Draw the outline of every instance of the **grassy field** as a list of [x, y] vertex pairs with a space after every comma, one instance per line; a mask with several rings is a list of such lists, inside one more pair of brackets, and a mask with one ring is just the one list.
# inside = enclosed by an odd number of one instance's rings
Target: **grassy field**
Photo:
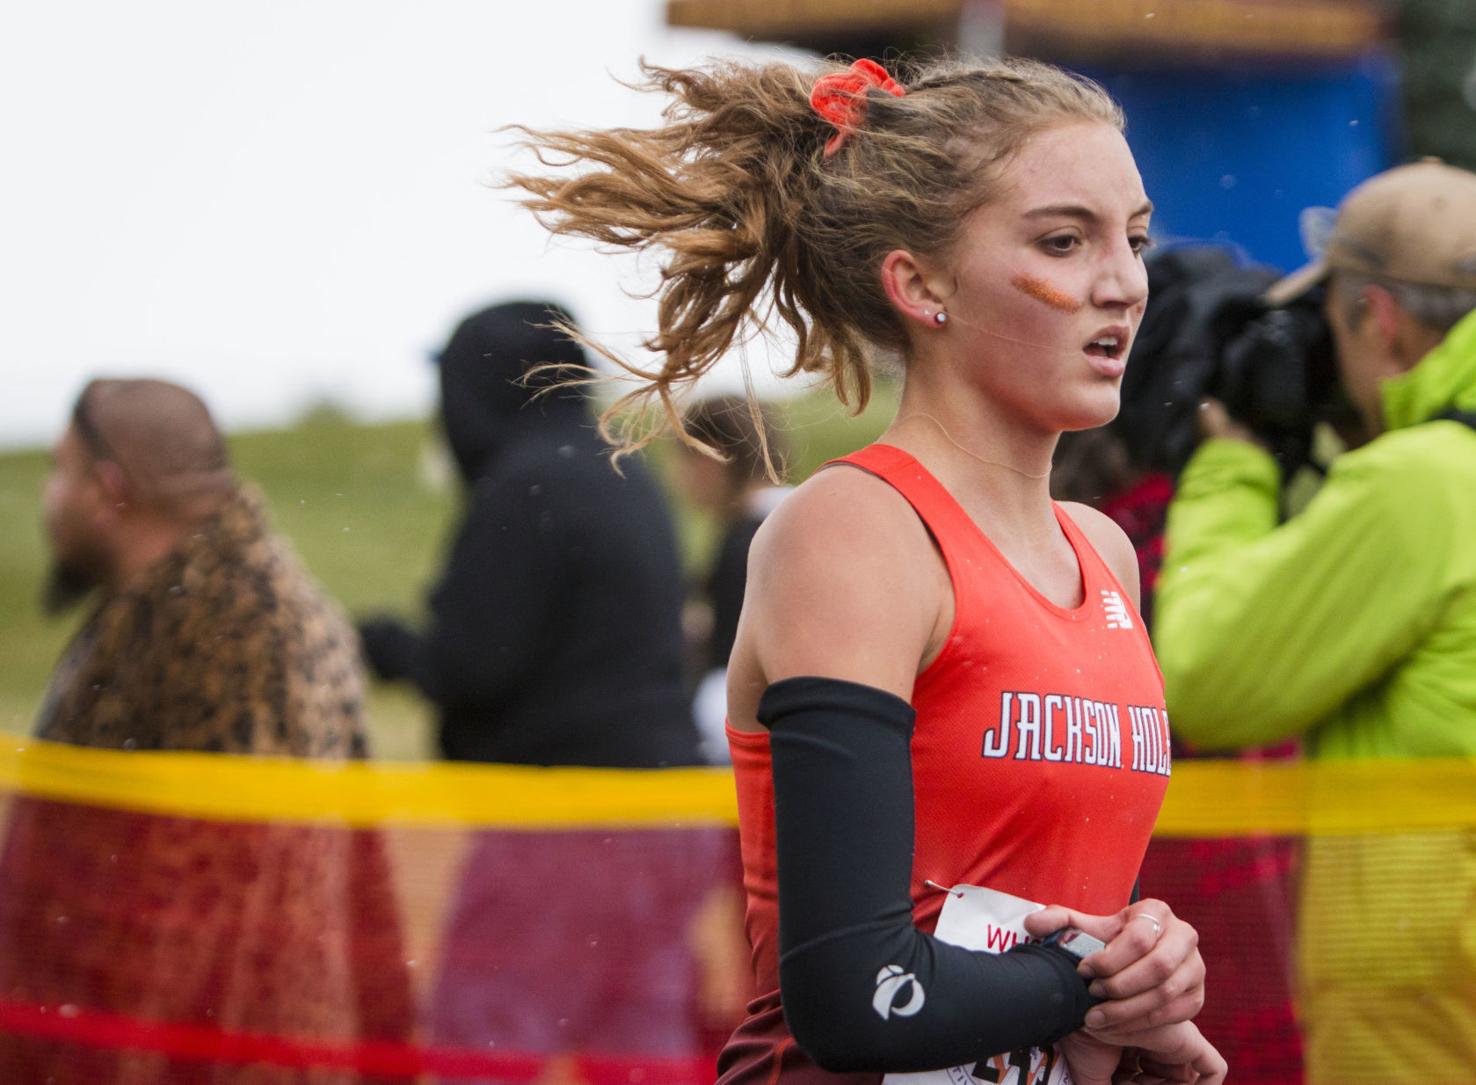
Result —
[[[421, 422], [363, 426], [323, 412], [287, 430], [235, 435], [230, 442], [238, 471], [265, 491], [275, 524], [291, 540], [314, 575], [353, 614], [387, 610], [419, 615], [424, 589], [434, 575], [456, 513], [457, 493], [431, 427]], [[0, 652], [0, 731], [28, 733], [50, 671], [79, 616], [45, 620], [36, 606], [46, 563], [39, 504], [48, 458], [39, 450], [0, 454]], [[853, 420], [818, 392], [789, 403], [780, 416], [791, 448], [791, 478], [801, 480], [826, 459], [867, 443], [881, 430], [896, 403], [892, 395], [883, 390], [866, 414]], [[433, 753], [429, 715], [420, 699], [401, 687], [375, 686], [369, 709], [378, 756], [399, 759], [425, 758]], [[702, 565], [712, 533], [699, 517], [677, 502], [676, 512], [689, 567]], [[656, 445], [650, 457], [662, 476], [668, 450]]]

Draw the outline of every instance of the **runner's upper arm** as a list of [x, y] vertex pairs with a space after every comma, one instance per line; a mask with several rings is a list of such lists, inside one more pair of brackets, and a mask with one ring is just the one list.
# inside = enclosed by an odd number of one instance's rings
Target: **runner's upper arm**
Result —
[[859, 681], [909, 699], [919, 663], [928, 650], [947, 587], [947, 576], [926, 529], [906, 501], [885, 482], [855, 468], [836, 467], [820, 472], [800, 488], [763, 524], [751, 550], [744, 628], [767, 684], [800, 674]]

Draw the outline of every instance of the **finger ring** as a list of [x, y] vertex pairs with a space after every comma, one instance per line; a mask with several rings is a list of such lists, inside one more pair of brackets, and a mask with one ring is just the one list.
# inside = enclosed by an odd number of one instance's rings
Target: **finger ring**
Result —
[[1138, 913], [1130, 917], [1135, 920], [1140, 919], [1146, 920], [1153, 924], [1155, 931], [1154, 938], [1156, 942], [1161, 936], [1162, 932], [1162, 924], [1157, 918], [1150, 914], [1146, 913]]

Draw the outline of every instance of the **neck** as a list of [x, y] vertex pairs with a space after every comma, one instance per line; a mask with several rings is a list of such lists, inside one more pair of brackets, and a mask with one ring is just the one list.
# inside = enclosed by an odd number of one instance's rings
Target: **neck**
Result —
[[1024, 514], [1054, 521], [1049, 490], [1051, 463], [1058, 434], [1030, 431], [993, 404], [961, 398], [954, 390], [949, 396], [937, 394], [924, 383], [909, 377], [896, 417], [882, 439], [915, 455], [960, 499], [975, 498]]
[[138, 518], [130, 525], [115, 552], [108, 586], [115, 591], [127, 589], [143, 580], [151, 569], [180, 547], [199, 526], [195, 522], [160, 518]]

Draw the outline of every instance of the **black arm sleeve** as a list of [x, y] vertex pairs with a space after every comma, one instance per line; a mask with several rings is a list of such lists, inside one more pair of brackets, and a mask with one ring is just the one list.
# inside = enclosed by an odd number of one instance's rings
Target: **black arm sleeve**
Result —
[[771, 729], [779, 904], [781, 997], [787, 1022], [798, 1044], [822, 1068], [833, 1071], [915, 1071], [960, 1065], [1029, 1046], [1043, 1046], [1077, 1030], [1093, 1001], [1069, 953], [1030, 943], [996, 956], [952, 946], [920, 932], [912, 923], [910, 892], [914, 823], [910, 740], [915, 713], [901, 698], [869, 686], [827, 678], [799, 677], [776, 682], [763, 694], [757, 718]]

